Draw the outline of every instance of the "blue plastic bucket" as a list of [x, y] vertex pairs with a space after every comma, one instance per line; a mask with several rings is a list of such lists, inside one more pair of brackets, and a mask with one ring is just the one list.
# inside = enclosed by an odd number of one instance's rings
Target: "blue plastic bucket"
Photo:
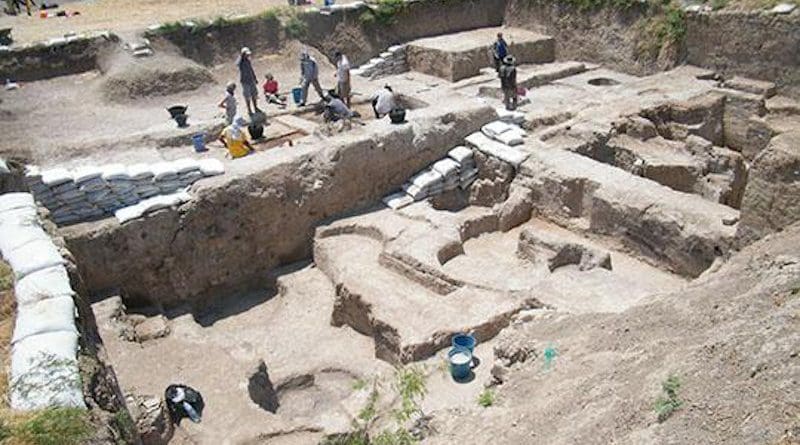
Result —
[[471, 372], [472, 354], [468, 349], [461, 347], [453, 347], [448, 353], [448, 359], [451, 376], [456, 380], [463, 380], [467, 378]]
[[294, 102], [298, 105], [301, 103], [302, 99], [302, 88], [298, 87], [292, 89], [292, 94]]
[[452, 337], [451, 341], [452, 347], [456, 348], [460, 347], [468, 349], [470, 353], [473, 353], [476, 344], [476, 340], [474, 336], [469, 334], [457, 334]]
[[205, 143], [205, 133], [199, 133], [192, 136], [192, 141], [194, 148], [196, 152], [203, 152], [207, 150]]

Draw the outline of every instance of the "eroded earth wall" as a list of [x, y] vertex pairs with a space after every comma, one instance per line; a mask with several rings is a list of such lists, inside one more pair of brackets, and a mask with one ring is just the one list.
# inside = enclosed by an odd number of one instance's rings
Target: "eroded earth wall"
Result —
[[775, 82], [783, 94], [800, 97], [800, 14], [781, 15], [758, 12], [717, 12], [712, 14], [688, 14], [686, 19], [687, 29], [685, 45], [687, 63], [716, 70], [727, 77], [737, 75]]
[[326, 218], [372, 205], [383, 196], [396, 189], [415, 172], [444, 156], [453, 144], [495, 117], [493, 108], [470, 101], [455, 100], [416, 111], [409, 123], [400, 126], [368, 125], [363, 130], [289, 148], [262, 153], [233, 162], [226, 174], [197, 183], [191, 191], [196, 199], [176, 210], [164, 210], [120, 226], [115, 219], [92, 225], [85, 224], [69, 227], [63, 231], [87, 285], [92, 291], [120, 287], [128, 300], [173, 306], [185, 302], [204, 304], [209, 297], [266, 284], [268, 272], [275, 267], [310, 257], [314, 227]]

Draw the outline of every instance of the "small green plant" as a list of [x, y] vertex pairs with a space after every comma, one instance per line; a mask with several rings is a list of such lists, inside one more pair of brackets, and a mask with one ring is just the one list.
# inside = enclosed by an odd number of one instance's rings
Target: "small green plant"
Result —
[[496, 393], [491, 389], [487, 388], [479, 394], [477, 401], [480, 406], [486, 408], [491, 406], [495, 403], [496, 399]]
[[371, 440], [371, 445], [412, 445], [418, 442], [407, 429], [399, 427], [393, 431], [385, 430]]
[[682, 8], [668, 1], [661, 5], [655, 5], [656, 12], [640, 25], [640, 39], [637, 45], [637, 50], [640, 55], [644, 55], [653, 59], [657, 57], [662, 47], [669, 45], [676, 46], [680, 46], [684, 39], [686, 34], [686, 15]]
[[360, 15], [359, 20], [364, 25], [376, 23], [382, 25], [390, 25], [396, 23], [396, 16], [406, 8], [406, 0], [378, 0], [373, 8], [367, 10]]
[[304, 21], [297, 15], [290, 15], [286, 20], [283, 26], [284, 31], [289, 38], [294, 39], [301, 39], [305, 37], [308, 31], [308, 24]]
[[367, 403], [365, 405], [359, 412], [357, 416], [359, 420], [360, 420], [366, 424], [369, 424], [375, 417], [377, 413], [376, 409], [376, 405], [379, 398], [379, 393], [376, 386], [374, 386], [368, 397]]
[[352, 385], [352, 389], [355, 391], [359, 391], [363, 389], [367, 386], [367, 382], [364, 378], [359, 378], [354, 381]]
[[654, 408], [657, 415], [658, 422], [663, 422], [672, 415], [675, 411], [681, 407], [683, 403], [678, 397], [677, 393], [682, 384], [679, 377], [671, 374], [662, 384], [662, 394], [656, 399]]
[[73, 408], [52, 408], [41, 411], [28, 420], [14, 427], [11, 433], [14, 438], [37, 445], [77, 445], [82, 443], [90, 436], [91, 426], [87, 418], [87, 412], [81, 409]]
[[395, 411], [395, 416], [400, 424], [408, 420], [415, 414], [420, 413], [418, 401], [425, 397], [427, 391], [424, 372], [420, 368], [411, 366], [410, 367], [400, 368], [396, 371], [396, 378], [395, 387], [400, 397], [401, 407]]

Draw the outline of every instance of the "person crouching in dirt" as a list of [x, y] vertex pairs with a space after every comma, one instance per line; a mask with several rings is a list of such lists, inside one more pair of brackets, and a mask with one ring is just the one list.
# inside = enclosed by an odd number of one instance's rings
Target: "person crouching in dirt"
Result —
[[513, 56], [506, 56], [504, 59], [499, 71], [499, 75], [501, 82], [501, 88], [503, 92], [505, 108], [510, 111], [516, 109], [518, 100], [517, 95], [517, 73], [515, 65], [515, 60]]
[[225, 128], [220, 135], [219, 140], [228, 150], [230, 155], [233, 159], [239, 158], [245, 156], [254, 151], [254, 149], [249, 140], [249, 136], [246, 129], [247, 121], [241, 116], [236, 116], [232, 124]]
[[201, 419], [204, 403], [202, 396], [197, 390], [185, 385], [177, 385], [173, 384], [168, 386], [165, 392], [165, 401], [171, 420], [178, 425], [183, 417], [189, 417], [194, 423], [199, 423]]
[[240, 52], [239, 58], [236, 63], [239, 70], [242, 87], [248, 114], [251, 115], [255, 112], [260, 111], [257, 105], [258, 93], [257, 82], [257, 78], [252, 66], [250, 58], [251, 52], [249, 48], [243, 47]]
[[227, 125], [232, 124], [234, 119], [237, 114], [237, 101], [234, 94], [236, 86], [235, 82], [229, 82], [226, 87], [226, 94], [225, 96], [218, 106], [225, 110], [225, 120]]
[[268, 73], [265, 77], [265, 81], [262, 87], [266, 102], [276, 104], [282, 108], [286, 108], [286, 102], [284, 97], [280, 96], [278, 91], [279, 87], [277, 80], [275, 80], [272, 74]]
[[384, 88], [378, 90], [371, 96], [372, 106], [376, 119], [379, 119], [387, 115], [396, 107], [396, 103], [393, 91], [389, 85], [385, 85]]
[[324, 121], [327, 123], [357, 117], [357, 113], [352, 112], [334, 90], [330, 90], [324, 99], [325, 103], [325, 108], [323, 114]]

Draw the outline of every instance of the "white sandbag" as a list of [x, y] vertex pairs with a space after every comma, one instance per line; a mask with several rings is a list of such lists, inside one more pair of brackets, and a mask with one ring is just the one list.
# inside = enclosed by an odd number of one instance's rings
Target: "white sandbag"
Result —
[[469, 160], [473, 159], [474, 154], [472, 150], [466, 147], [462, 146], [458, 146], [448, 151], [448, 156], [460, 164], [463, 164]]
[[225, 172], [224, 164], [220, 161], [216, 159], [203, 159], [199, 161], [200, 170], [204, 176], [211, 176], [220, 175]]
[[509, 131], [512, 127], [508, 123], [500, 121], [494, 121], [484, 125], [481, 129], [482, 133], [491, 138], [495, 138], [504, 132]]
[[150, 166], [146, 164], [141, 163], [139, 164], [135, 164], [128, 166], [127, 171], [129, 177], [133, 180], [140, 181], [150, 179], [154, 176]]
[[10, 403], [12, 409], [25, 411], [42, 409], [50, 407], [66, 407], [85, 408], [81, 380], [76, 357], [78, 346], [78, 335], [72, 332], [53, 332], [29, 337], [15, 344], [12, 349], [11, 366]]
[[6, 175], [11, 173], [9, 168], [5, 160], [1, 158], [0, 159], [0, 175]]
[[16, 225], [37, 224], [38, 218], [37, 209], [32, 207], [25, 207], [21, 208], [17, 208], [0, 212], [0, 232], [6, 230], [6, 227], [10, 225]]
[[11, 252], [26, 245], [34, 241], [49, 241], [50, 239], [44, 230], [35, 222], [21, 224], [10, 224], [1, 228], [0, 235], [0, 252], [6, 258]]
[[475, 147], [482, 152], [486, 154], [497, 158], [512, 165], [517, 169], [525, 160], [529, 155], [519, 150], [496, 141], [492, 140], [480, 132], [474, 132], [466, 138], [467, 142]]
[[519, 111], [514, 111], [506, 110], [505, 107], [497, 107], [496, 111], [498, 119], [504, 122], [513, 123], [518, 125], [522, 125], [525, 120], [525, 114]]
[[513, 128], [501, 134], [496, 137], [496, 140], [500, 142], [510, 146], [521, 145], [524, 143], [524, 139], [525, 133], [521, 130], [517, 128]]
[[34, 197], [29, 193], [23, 193], [7, 193], [0, 195], [0, 213], [2, 213], [9, 210], [27, 207], [35, 209]]
[[411, 183], [423, 190], [429, 189], [436, 184], [441, 182], [443, 178], [441, 174], [435, 171], [431, 170], [424, 170], [412, 177], [409, 181]]
[[129, 180], [130, 178], [127, 171], [127, 168], [122, 164], [116, 163], [118, 164], [110, 164], [100, 167], [102, 171], [102, 177], [105, 181], [120, 180]]
[[193, 171], [199, 171], [200, 169], [199, 161], [195, 159], [187, 158], [184, 158], [173, 161], [173, 166], [179, 175]]
[[139, 218], [143, 215], [143, 207], [138, 204], [130, 206], [121, 208], [116, 210], [114, 214], [120, 223], [124, 223], [131, 220]]
[[176, 193], [157, 196], [143, 200], [137, 205], [142, 209], [142, 214], [146, 214], [157, 210], [174, 206], [179, 205], [191, 199], [191, 197], [186, 191], [181, 191]]
[[154, 181], [163, 181], [172, 180], [177, 177], [177, 172], [171, 162], [160, 162], [152, 165], [152, 170], [154, 177]]
[[405, 192], [398, 192], [387, 196], [382, 199], [382, 202], [388, 207], [394, 210], [397, 210], [407, 206], [413, 203], [414, 199]]
[[414, 201], [418, 201], [424, 199], [428, 196], [427, 191], [422, 189], [414, 184], [407, 183], [403, 185], [403, 189]]
[[446, 178], [450, 176], [458, 175], [459, 165], [455, 160], [449, 158], [445, 158], [438, 161], [433, 164], [432, 169], [440, 174]]
[[24, 244], [14, 249], [7, 253], [4, 250], [3, 255], [15, 273], [18, 280], [29, 274], [48, 267], [64, 264], [64, 261], [56, 247], [50, 239], [44, 240], [34, 240]]
[[77, 332], [75, 325], [75, 306], [72, 296], [61, 296], [18, 307], [17, 310], [15, 326], [11, 343], [12, 345], [31, 336], [41, 334], [53, 332]]
[[69, 277], [66, 268], [62, 265], [49, 267], [32, 273], [15, 282], [14, 292], [18, 307], [20, 307], [58, 297], [66, 297], [73, 298], [74, 292], [71, 287]]
[[42, 183], [51, 188], [65, 183], [72, 182], [72, 176], [69, 171], [63, 168], [56, 168], [51, 170], [41, 171], [41, 177]]
[[73, 181], [80, 186], [84, 183], [90, 181], [94, 181], [102, 179], [103, 171], [99, 167], [93, 166], [85, 166], [77, 169], [73, 172]]

